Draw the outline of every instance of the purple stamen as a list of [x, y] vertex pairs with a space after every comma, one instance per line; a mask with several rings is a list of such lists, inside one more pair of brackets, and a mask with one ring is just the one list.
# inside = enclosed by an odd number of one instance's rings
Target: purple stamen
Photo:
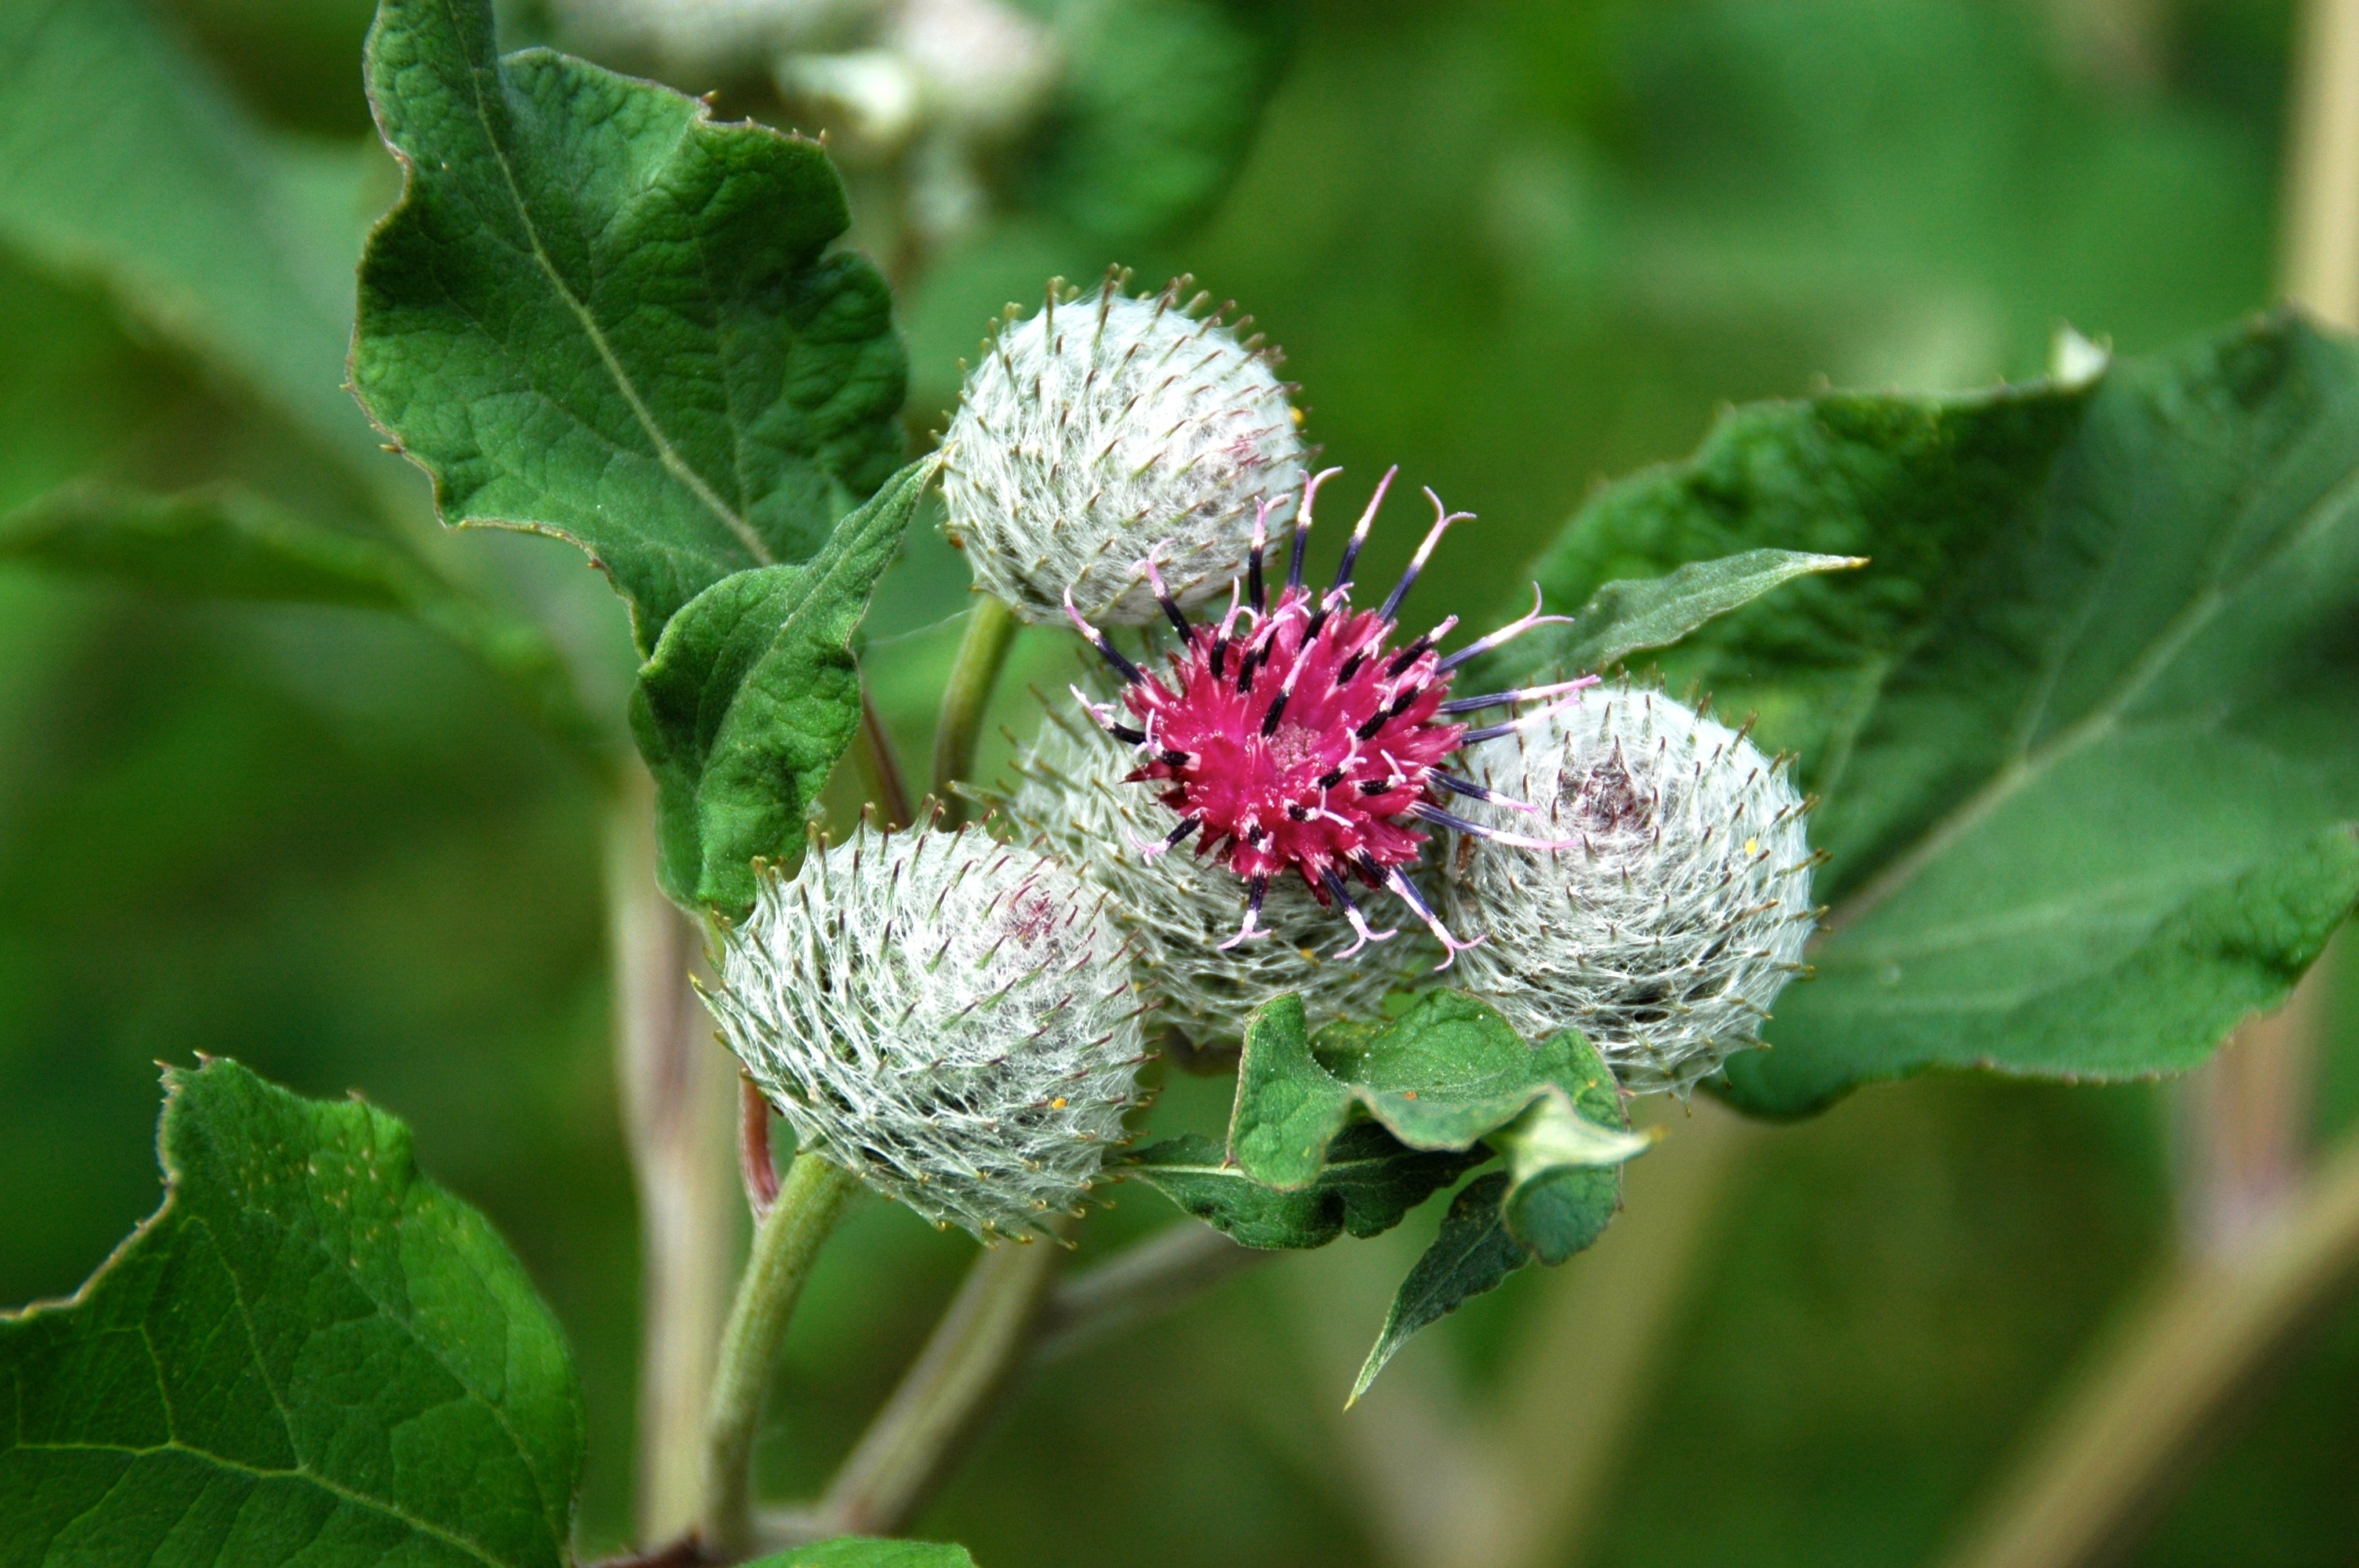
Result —
[[1478, 640], [1439, 662], [1436, 670], [1446, 673], [1467, 660], [1499, 646], [1538, 625], [1550, 623], [1571, 623], [1575, 617], [1558, 615], [1543, 615], [1540, 611], [1542, 594], [1538, 583], [1534, 583], [1535, 605], [1531, 612]]
[[1517, 689], [1479, 697], [1451, 699], [1440, 705], [1436, 711], [1440, 714], [1456, 714], [1478, 711], [1484, 708], [1556, 696], [1581, 689], [1596, 683], [1598, 677], [1592, 676], [1537, 687]]
[[1465, 513], [1449, 514], [1429, 486], [1424, 492], [1436, 509], [1437, 521], [1419, 547], [1402, 578], [1378, 611], [1380, 621], [1394, 621], [1398, 607], [1424, 568], [1449, 526], [1456, 521], [1471, 520], [1474, 514]]
[[1410, 813], [1422, 820], [1462, 833], [1520, 848], [1549, 851], [1563, 849], [1579, 842], [1578, 838], [1545, 840], [1489, 827], [1455, 815], [1428, 802], [1419, 802], [1410, 808]]
[[1457, 952], [1472, 949], [1487, 941], [1487, 935], [1479, 935], [1470, 941], [1459, 941], [1444, 925], [1398, 867], [1390, 870], [1386, 878], [1386, 887], [1411, 908], [1445, 948], [1445, 957], [1431, 972], [1440, 972], [1452, 968]]
[[1336, 579], [1326, 599], [1331, 600], [1344, 594], [1350, 584], [1356, 557], [1364, 545], [1391, 482], [1397, 473], [1397, 464], [1382, 478], [1345, 547]]
[[1325, 470], [1306, 481], [1302, 503], [1295, 519], [1289, 570], [1287, 586], [1290, 589], [1299, 588], [1302, 579], [1305, 550], [1310, 531], [1312, 525], [1312, 505], [1319, 488], [1328, 480], [1343, 471], [1340, 467]]
[[1332, 868], [1322, 869], [1321, 876], [1327, 889], [1339, 904], [1355, 933], [1354, 942], [1332, 956], [1338, 960], [1351, 957], [1365, 946], [1388, 940], [1398, 933], [1397, 927], [1380, 932], [1372, 930], [1363, 913], [1350, 895], [1344, 884]]
[[1069, 586], [1064, 592], [1064, 607], [1073, 624], [1096, 648], [1125, 683], [1134, 686], [1143, 684], [1144, 677], [1139, 670], [1118, 651], [1105, 635], [1082, 617], [1072, 603], [1071, 590]]

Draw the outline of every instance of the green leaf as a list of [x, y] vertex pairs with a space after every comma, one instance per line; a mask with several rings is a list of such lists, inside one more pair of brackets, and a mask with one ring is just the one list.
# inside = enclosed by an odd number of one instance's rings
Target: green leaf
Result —
[[630, 601], [643, 652], [684, 603], [734, 571], [810, 559], [836, 519], [893, 471], [907, 368], [884, 281], [865, 259], [828, 249], [849, 222], [841, 181], [818, 144], [754, 124], [714, 124], [702, 102], [541, 49], [495, 59], [489, 0], [385, 0], [369, 38], [366, 78], [383, 133], [406, 166], [404, 199], [374, 234], [362, 264], [352, 381], [371, 415], [430, 473], [445, 520], [546, 531], [579, 543]]
[[1526, 670], [1549, 663], [1577, 671], [1606, 670], [1636, 651], [1670, 646], [1714, 619], [1741, 608], [1772, 589], [1802, 575], [1855, 568], [1866, 565], [1864, 558], [1758, 548], [1712, 560], [1690, 562], [1656, 579], [1619, 579], [1599, 586], [1570, 624], [1540, 627], [1502, 651]]
[[1861, 1083], [1938, 1065], [2112, 1079], [2180, 1069], [2202, 1059], [2240, 1019], [2280, 1001], [2359, 896], [2359, 648], [2347, 633], [2359, 611], [2359, 348], [2283, 317], [2253, 322], [2165, 357], [2118, 360], [2097, 380], [1938, 399], [1842, 395], [1737, 411], [1684, 463], [1611, 487], [1583, 509], [1540, 569], [1552, 605], [1578, 603], [1607, 579], [1762, 546], [1874, 557], [1864, 570], [1807, 578], [1699, 632], [1661, 662], [1671, 679], [1701, 681], [1724, 710], [1757, 709], [1763, 743], [1799, 752], [1803, 784], [1821, 796], [1810, 834], [1830, 858], [1815, 887], [1832, 910], [1811, 956], [1817, 977], [1783, 993], [1764, 1051], [1732, 1058], [1720, 1091], [1760, 1114], [1808, 1114]]
[[1411, 1210], [1494, 1154], [1480, 1145], [1463, 1152], [1421, 1152], [1407, 1149], [1380, 1127], [1363, 1122], [1334, 1135], [1314, 1181], [1288, 1192], [1249, 1179], [1211, 1140], [1193, 1133], [1150, 1146], [1123, 1160], [1122, 1168], [1156, 1188], [1183, 1210], [1247, 1246], [1259, 1249], [1308, 1249], [1326, 1246], [1345, 1233], [1363, 1238], [1389, 1230]]
[[1453, 1200], [1435, 1241], [1414, 1265], [1395, 1296], [1381, 1333], [1357, 1377], [1346, 1408], [1364, 1393], [1386, 1363], [1416, 1332], [1458, 1308], [1464, 1301], [1495, 1288], [1513, 1271], [1530, 1261], [1532, 1254], [1510, 1234], [1503, 1215], [1503, 1199], [1511, 1178], [1505, 1173], [1495, 1173], [1470, 1183]]
[[745, 1564], [745, 1568], [974, 1568], [973, 1560], [964, 1547], [954, 1544], [853, 1537], [844, 1537], [808, 1545], [785, 1553], [763, 1557]]
[[583, 1458], [579, 1386], [560, 1330], [515, 1260], [481, 1216], [415, 1173], [408, 1130], [365, 1104], [307, 1102], [219, 1059], [192, 1071], [170, 1070], [159, 1141], [167, 1200], [72, 1300], [0, 1316], [0, 1504], [9, 1563], [416, 1564], [556, 1568], [567, 1563], [571, 1502]]
[[355, 209], [372, 171], [357, 152], [298, 153], [268, 138], [216, 84], [214, 75], [135, 0], [15, 0], [0, 8], [0, 242], [45, 271], [98, 283], [147, 327], [268, 401], [339, 451], [378, 462], [367, 427], [342, 391], [352, 319], [352, 267], [358, 245], [357, 224], [316, 195], [324, 177], [343, 190], [342, 206]]
[[1055, 37], [1067, 64], [1029, 187], [1034, 203], [1097, 240], [1123, 244], [1160, 238], [1203, 213], [1227, 191], [1292, 49], [1299, 7], [1268, 0], [1065, 0], [1053, 11]]
[[859, 676], [851, 642], [875, 583], [889, 563], [941, 460], [931, 456], [907, 466], [839, 526], [817, 557], [805, 566], [774, 566], [732, 575], [701, 595], [673, 619], [641, 674], [630, 705], [634, 733], [658, 784], [658, 871], [666, 891], [681, 904], [742, 913], [756, 896], [755, 859], [799, 860], [810, 806], [855, 733], [860, 720]]
[[553, 736], [595, 772], [609, 766], [605, 729], [582, 708], [562, 658], [540, 629], [463, 593], [408, 552], [380, 539], [338, 532], [310, 524], [249, 493], [231, 488], [210, 488], [165, 496], [91, 481], [64, 486], [0, 517], [0, 560], [105, 577], [147, 589], [188, 597], [335, 604], [386, 611], [408, 615], [472, 654], [510, 687]]
[[1567, 1031], [1528, 1046], [1493, 1008], [1462, 993], [1439, 989], [1422, 993], [1401, 1016], [1376, 1032], [1355, 1026], [1330, 1030], [1315, 1044], [1308, 1038], [1299, 999], [1278, 997], [1258, 1011], [1247, 1028], [1230, 1130], [1229, 1154], [1249, 1178], [1279, 1190], [1297, 1190], [1315, 1181], [1331, 1141], [1355, 1106], [1411, 1149], [1463, 1151], [1515, 1120], [1540, 1099], [1557, 1098], [1571, 1114], [1574, 1096], [1603, 1087], [1605, 1101], [1590, 1098], [1580, 1108], [1606, 1108], [1594, 1152], [1603, 1163], [1616, 1164], [1647, 1148], [1648, 1140], [1626, 1133], [1610, 1076], [1577, 1032]]

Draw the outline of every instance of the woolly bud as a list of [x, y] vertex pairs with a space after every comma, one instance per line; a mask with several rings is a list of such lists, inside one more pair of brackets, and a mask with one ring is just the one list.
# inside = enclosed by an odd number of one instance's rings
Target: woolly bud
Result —
[[1238, 878], [1218, 861], [1200, 859], [1193, 845], [1157, 851], [1180, 822], [1177, 815], [1129, 778], [1138, 762], [1135, 752], [1081, 713], [1069, 717], [1051, 708], [1030, 746], [1013, 764], [1021, 784], [998, 807], [1020, 836], [1045, 848], [1109, 895], [1109, 913], [1128, 935], [1153, 1022], [1169, 1024], [1197, 1043], [1240, 1041], [1250, 1012], [1271, 997], [1290, 992], [1301, 996], [1314, 1025], [1338, 1017], [1375, 1017], [1386, 992], [1433, 957], [1408, 940], [1364, 952], [1352, 962], [1321, 957], [1332, 946], [1336, 914], [1321, 907], [1297, 876], [1271, 881], [1258, 916], [1266, 935], [1223, 946], [1237, 928], [1240, 899]]
[[[1774, 998], [1800, 969], [1799, 956], [1813, 925], [1803, 804], [1787, 775], [1742, 736], [1659, 694], [1625, 685], [1594, 691], [1523, 735], [1514, 751], [1499, 744], [1469, 752], [1477, 782], [1544, 809], [1552, 835], [1579, 841], [1552, 854], [1472, 838], [1462, 840], [1440, 881], [1445, 909], [1464, 927], [1487, 933], [1488, 941], [1458, 959], [1469, 988], [1491, 1000], [1528, 1038], [1575, 1026], [1595, 1044], [1627, 1088], [1686, 1090], [1733, 1051], [1756, 1045]], [[1467, 808], [1484, 822], [1533, 829], [1494, 806]]]
[[1178, 604], [1189, 609], [1221, 592], [1244, 572], [1261, 497], [1274, 498], [1266, 527], [1291, 517], [1306, 454], [1270, 352], [1244, 344], [1216, 318], [1192, 319], [1178, 301], [1185, 278], [1151, 299], [1126, 297], [1112, 279], [1091, 295], [1049, 307], [1001, 332], [966, 384], [946, 438], [945, 496], [951, 535], [965, 548], [978, 586], [1007, 601], [1027, 622], [1062, 623], [1067, 589], [1080, 612], [1100, 623], [1146, 624], [1160, 612], [1137, 564], [1153, 550]]
[[839, 847], [809, 855], [794, 881], [766, 877], [751, 916], [723, 938], [721, 992], [711, 1000], [725, 1040], [801, 1144], [940, 1225], [955, 1224], [985, 1239], [1041, 1230], [1049, 1213], [1076, 1210], [1109, 1148], [1121, 1142], [1143, 1045], [1128, 958], [1104, 912], [1105, 898], [1035, 852], [999, 844], [979, 831], [882, 835], [864, 827]]

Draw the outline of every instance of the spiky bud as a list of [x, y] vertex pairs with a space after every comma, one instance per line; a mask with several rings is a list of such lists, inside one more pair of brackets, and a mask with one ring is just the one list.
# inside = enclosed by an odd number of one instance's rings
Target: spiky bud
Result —
[[1105, 898], [1036, 851], [998, 844], [978, 830], [885, 835], [862, 827], [843, 844], [808, 855], [796, 879], [766, 878], [752, 915], [723, 938], [720, 991], [711, 1000], [726, 1042], [801, 1143], [940, 1225], [955, 1224], [985, 1239], [1044, 1230], [1047, 1216], [1079, 1206], [1108, 1150], [1120, 1142], [1142, 1053], [1138, 1009], [1122, 937], [1105, 915]]
[[[1464, 838], [1439, 880], [1445, 911], [1490, 939], [1460, 957], [1466, 983], [1533, 1039], [1566, 1025], [1581, 1029], [1630, 1089], [1685, 1091], [1734, 1051], [1756, 1045], [1776, 995], [1796, 974], [1813, 921], [1804, 806], [1781, 764], [1766, 758], [1747, 739], [1659, 694], [1625, 684], [1590, 692], [1523, 736], [1517, 748], [1480, 753], [1473, 770], [1478, 782], [1543, 809], [1554, 832], [1576, 842], [1556, 854], [1488, 839]], [[1478, 806], [1468, 812], [1498, 821], [1497, 806]]]
[[1302, 478], [1304, 448], [1269, 351], [1242, 341], [1215, 316], [1196, 319], [1181, 305], [1182, 278], [1154, 297], [1130, 297], [1111, 278], [1090, 295], [1060, 302], [1052, 290], [1042, 312], [1002, 330], [968, 379], [945, 440], [951, 455], [943, 483], [950, 533], [965, 548], [976, 582], [1034, 623], [1062, 622], [1067, 592], [1086, 615], [1115, 624], [1143, 624], [1158, 615], [1157, 601], [1136, 573], [1138, 559], [1156, 550], [1178, 602], [1189, 607], [1225, 590], [1243, 569], [1263, 496], [1277, 498], [1269, 517], [1288, 517]]
[[1375, 1017], [1386, 993], [1431, 956], [1410, 943], [1392, 944], [1360, 962], [1325, 957], [1336, 920], [1297, 878], [1271, 885], [1260, 912], [1269, 940], [1223, 946], [1237, 924], [1238, 880], [1222, 862], [1181, 849], [1147, 858], [1141, 851], [1169, 838], [1180, 818], [1131, 779], [1137, 757], [1077, 707], [1070, 717], [1053, 707], [1013, 766], [1019, 784], [996, 806], [1021, 841], [1038, 842], [1109, 895], [1108, 912], [1130, 938], [1138, 978], [1155, 1023], [1172, 1025], [1196, 1044], [1238, 1042], [1253, 1010], [1272, 997], [1291, 992], [1302, 998], [1314, 1025], [1339, 1017]]

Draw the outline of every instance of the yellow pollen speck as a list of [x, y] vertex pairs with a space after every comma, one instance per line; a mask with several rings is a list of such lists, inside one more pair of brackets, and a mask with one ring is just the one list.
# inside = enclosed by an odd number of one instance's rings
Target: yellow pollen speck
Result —
[[1757, 838], [1748, 838], [1745, 844], [1745, 853], [1749, 856], [1757, 854], [1759, 847]]
[[1061, 1109], [1066, 1108], [1068, 1101], [1065, 1097], [1059, 1097], [1051, 1099], [1050, 1106], [1051, 1109]]

